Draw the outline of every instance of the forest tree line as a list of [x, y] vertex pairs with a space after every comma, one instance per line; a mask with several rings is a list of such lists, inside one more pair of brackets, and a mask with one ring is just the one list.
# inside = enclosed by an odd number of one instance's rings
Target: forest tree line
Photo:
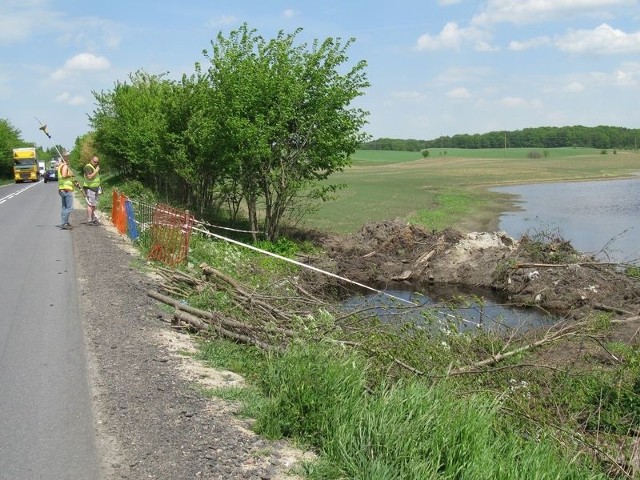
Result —
[[606, 126], [588, 127], [578, 125], [561, 127], [538, 127], [512, 131], [495, 131], [482, 134], [458, 134], [451, 136], [443, 136], [430, 140], [381, 138], [363, 143], [360, 148], [370, 150], [421, 151], [432, 148], [466, 148], [470, 149], [487, 148], [537, 148], [580, 147], [602, 149], [636, 149], [640, 138], [640, 129], [632, 129], [621, 127]]

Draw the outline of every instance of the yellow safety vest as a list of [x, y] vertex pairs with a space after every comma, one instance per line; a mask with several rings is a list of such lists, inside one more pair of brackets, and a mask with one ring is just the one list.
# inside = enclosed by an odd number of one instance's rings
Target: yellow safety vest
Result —
[[73, 191], [74, 189], [73, 177], [64, 177], [63, 179], [62, 172], [62, 167], [66, 164], [62, 164], [58, 166], [58, 180], [59, 190], [68, 190]]
[[[100, 175], [98, 174], [92, 179], [87, 179], [85, 175], [85, 177], [83, 182], [83, 186], [89, 188], [96, 188], [100, 186]], [[92, 163], [90, 163], [85, 166], [85, 172], [88, 166], [92, 169], [92, 174], [96, 170]]]

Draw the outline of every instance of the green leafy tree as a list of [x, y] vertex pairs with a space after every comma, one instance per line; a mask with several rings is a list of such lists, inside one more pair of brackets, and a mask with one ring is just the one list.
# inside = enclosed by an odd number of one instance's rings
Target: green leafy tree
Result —
[[15, 128], [8, 119], [0, 119], [0, 178], [12, 178], [13, 174], [13, 148], [25, 146], [24, 142], [21, 137], [21, 133], [19, 129]]
[[[349, 106], [369, 85], [364, 74], [365, 62], [361, 61], [350, 67], [343, 65], [348, 62], [347, 51], [354, 39], [344, 42], [332, 38], [307, 44], [295, 45], [301, 28], [290, 34], [280, 33], [268, 42], [245, 24], [225, 38], [220, 33], [204, 56], [210, 61], [209, 70], [200, 73], [200, 79], [207, 79], [215, 93], [219, 134], [221, 139], [221, 154], [229, 174], [237, 177], [245, 200], [252, 229], [261, 229], [268, 239], [275, 240], [279, 235], [282, 221], [303, 193], [321, 198], [326, 190], [318, 186], [319, 182], [350, 165], [350, 156], [366, 138], [361, 130], [365, 123], [367, 112]], [[263, 213], [263, 223], [259, 225], [259, 213]]]
[[253, 232], [262, 231], [269, 240], [277, 240], [284, 219], [310, 199], [325, 199], [337, 187], [324, 184], [329, 175], [350, 165], [350, 156], [367, 137], [361, 130], [366, 122], [367, 112], [350, 106], [368, 85], [364, 72], [365, 61], [349, 66], [347, 51], [354, 39], [344, 42], [334, 38], [297, 45], [300, 29], [291, 34], [279, 33], [276, 38], [267, 41], [245, 25], [225, 38], [221, 33], [203, 53], [208, 63], [206, 67], [196, 64], [194, 75], [175, 82], [139, 71], [130, 76], [129, 82], [117, 83], [112, 91], [96, 93], [97, 107], [90, 118], [98, 148], [113, 161], [113, 166], [123, 177], [139, 181], [161, 194], [202, 211], [226, 205], [233, 219], [240, 213], [243, 201]]
[[97, 107], [90, 119], [95, 132], [95, 143], [100, 152], [106, 155], [112, 171], [126, 180], [136, 180], [152, 190], [161, 198], [195, 208], [201, 213], [211, 201], [212, 186], [219, 170], [212, 160], [209, 146], [216, 144], [207, 127], [210, 121], [205, 88], [194, 80], [184, 77], [181, 82], [168, 81], [163, 75], [151, 75], [141, 70], [129, 76], [129, 82], [118, 82], [112, 91], [96, 93]]
[[163, 97], [172, 84], [163, 80], [163, 75], [152, 75], [139, 71], [130, 76], [130, 82], [117, 82], [113, 90], [108, 92], [94, 93], [98, 106], [90, 117], [90, 121], [95, 131], [95, 142], [99, 147], [112, 161], [114, 170], [124, 178], [140, 180], [146, 185], [154, 187], [159, 192], [173, 188], [175, 184], [169, 184], [167, 176], [170, 172], [163, 143], [167, 133], [166, 121], [163, 108]]

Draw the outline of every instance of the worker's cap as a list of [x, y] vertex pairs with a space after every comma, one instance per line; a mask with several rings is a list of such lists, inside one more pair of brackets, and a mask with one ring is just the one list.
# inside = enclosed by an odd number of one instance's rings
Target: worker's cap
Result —
[[69, 152], [65, 150], [65, 151], [62, 152], [62, 156], [64, 157], [68, 157], [69, 156]]

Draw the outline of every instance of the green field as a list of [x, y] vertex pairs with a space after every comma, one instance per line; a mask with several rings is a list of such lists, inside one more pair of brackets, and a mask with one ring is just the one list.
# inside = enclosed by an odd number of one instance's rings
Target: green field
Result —
[[[525, 148], [521, 149], [432, 149], [426, 159], [418, 152], [360, 151], [353, 154], [353, 166], [329, 179], [331, 184], [346, 184], [345, 188], [339, 191], [335, 200], [324, 204], [315, 212], [306, 217], [305, 226], [340, 233], [348, 233], [358, 230], [364, 223], [399, 218], [433, 229], [453, 227], [463, 230], [492, 230], [496, 228], [499, 214], [511, 207], [510, 197], [488, 191], [491, 187], [516, 184], [607, 179], [629, 176], [640, 171], [640, 153], [625, 151], [614, 152], [610, 150], [603, 154], [600, 150], [578, 148], [538, 149]], [[547, 154], [537, 159], [527, 158], [531, 151]]]
[[582, 156], [587, 155], [598, 155], [603, 153], [599, 150], [591, 148], [572, 147], [558, 148], [530, 148], [513, 148], [505, 149], [501, 148], [473, 149], [451, 148], [435, 148], [429, 149], [429, 157], [451, 157], [474, 158], [517, 158], [524, 159], [528, 158], [531, 153], [537, 153], [543, 156], [548, 155], [556, 158]]

